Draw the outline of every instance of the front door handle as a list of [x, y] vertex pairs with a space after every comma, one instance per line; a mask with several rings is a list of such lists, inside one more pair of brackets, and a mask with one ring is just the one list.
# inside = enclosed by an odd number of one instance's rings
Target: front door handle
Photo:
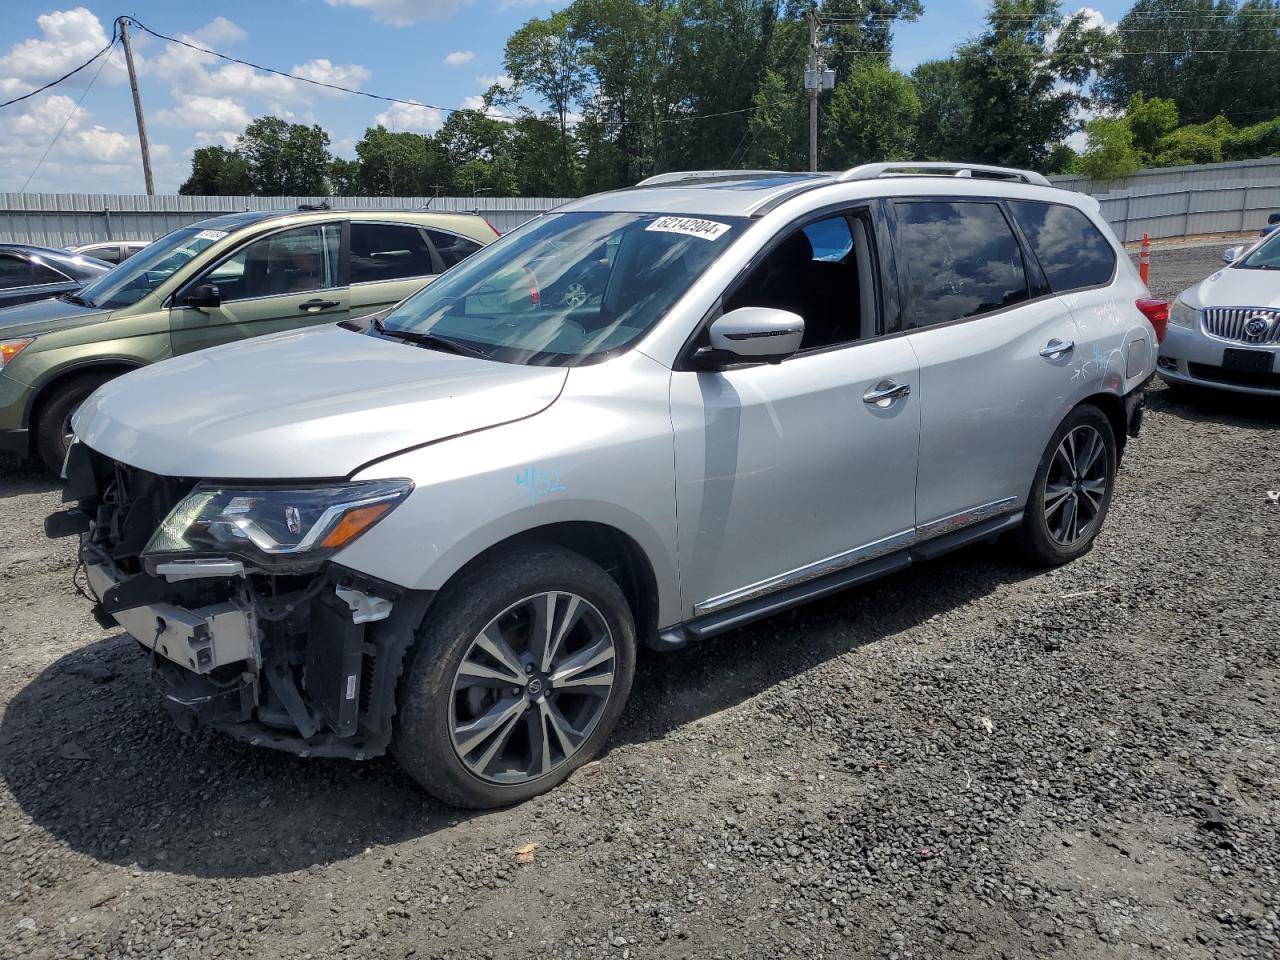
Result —
[[312, 299], [299, 305], [299, 310], [306, 312], [313, 313], [329, 308], [339, 306], [341, 302], [337, 301], [318, 299]]
[[863, 395], [864, 403], [876, 405], [883, 408], [890, 406], [898, 399], [908, 396], [910, 392], [910, 384], [900, 384], [890, 379], [884, 379], [877, 383], [873, 388]]
[[1075, 346], [1074, 341], [1062, 341], [1056, 338], [1052, 338], [1039, 352], [1039, 356], [1050, 359], [1057, 359], [1071, 352]]

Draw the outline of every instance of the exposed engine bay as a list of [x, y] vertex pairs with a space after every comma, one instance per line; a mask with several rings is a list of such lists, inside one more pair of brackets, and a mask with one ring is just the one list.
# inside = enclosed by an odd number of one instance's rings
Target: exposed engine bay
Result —
[[79, 442], [69, 451], [63, 500], [76, 505], [45, 520], [49, 536], [76, 536], [96, 619], [106, 628], [121, 627], [135, 638], [151, 663], [169, 713], [184, 730], [202, 722], [248, 742], [308, 756], [370, 757], [384, 753], [390, 741], [397, 685], [406, 651], [433, 595], [379, 581], [327, 560], [316, 571], [266, 570], [230, 555], [158, 560], [145, 552], [161, 524], [198, 484], [195, 479], [158, 476], [102, 456]]

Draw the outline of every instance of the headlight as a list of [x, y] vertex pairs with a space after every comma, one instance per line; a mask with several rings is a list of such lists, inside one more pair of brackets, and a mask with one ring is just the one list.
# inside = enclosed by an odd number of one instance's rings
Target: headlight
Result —
[[1177, 298], [1170, 311], [1169, 322], [1182, 327], [1195, 328], [1198, 311], [1180, 298]]
[[150, 567], [165, 557], [200, 555], [235, 556], [269, 573], [299, 573], [314, 570], [326, 559], [358, 538], [401, 502], [414, 487], [410, 480], [380, 480], [293, 488], [254, 487], [199, 484], [175, 506], [150, 539], [142, 555]]
[[35, 338], [24, 338], [13, 340], [0, 342], [0, 370], [4, 369], [19, 353], [33, 342]]

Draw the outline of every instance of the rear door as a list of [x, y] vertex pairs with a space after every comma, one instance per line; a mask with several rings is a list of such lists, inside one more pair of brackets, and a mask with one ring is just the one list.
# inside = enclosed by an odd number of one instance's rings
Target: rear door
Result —
[[[330, 222], [283, 229], [255, 239], [206, 270], [180, 289], [169, 314], [173, 352], [179, 354], [241, 339], [314, 324], [336, 322], [348, 318], [350, 300], [342, 254], [343, 223]], [[183, 295], [199, 285], [216, 285], [222, 302], [218, 307], [197, 308], [183, 305]]]
[[1048, 438], [1072, 404], [1072, 351], [1079, 336], [1069, 310], [1048, 291], [1039, 269], [1025, 251], [1002, 200], [910, 198], [887, 204], [893, 215], [895, 243], [904, 296], [902, 326], [920, 364], [921, 431], [916, 510], [922, 537], [1019, 508], [1025, 501]]
[[397, 303], [425, 286], [441, 269], [424, 229], [414, 225], [389, 222], [352, 221], [350, 225], [350, 310], [352, 316], [357, 317], [376, 312]]

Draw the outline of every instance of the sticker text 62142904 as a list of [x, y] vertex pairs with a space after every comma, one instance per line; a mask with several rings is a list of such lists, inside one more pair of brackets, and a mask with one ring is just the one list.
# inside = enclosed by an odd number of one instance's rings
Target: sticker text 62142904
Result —
[[664, 216], [656, 219], [646, 227], [646, 231], [675, 233], [707, 240], [715, 240], [731, 228], [728, 224], [705, 219], [675, 216]]

